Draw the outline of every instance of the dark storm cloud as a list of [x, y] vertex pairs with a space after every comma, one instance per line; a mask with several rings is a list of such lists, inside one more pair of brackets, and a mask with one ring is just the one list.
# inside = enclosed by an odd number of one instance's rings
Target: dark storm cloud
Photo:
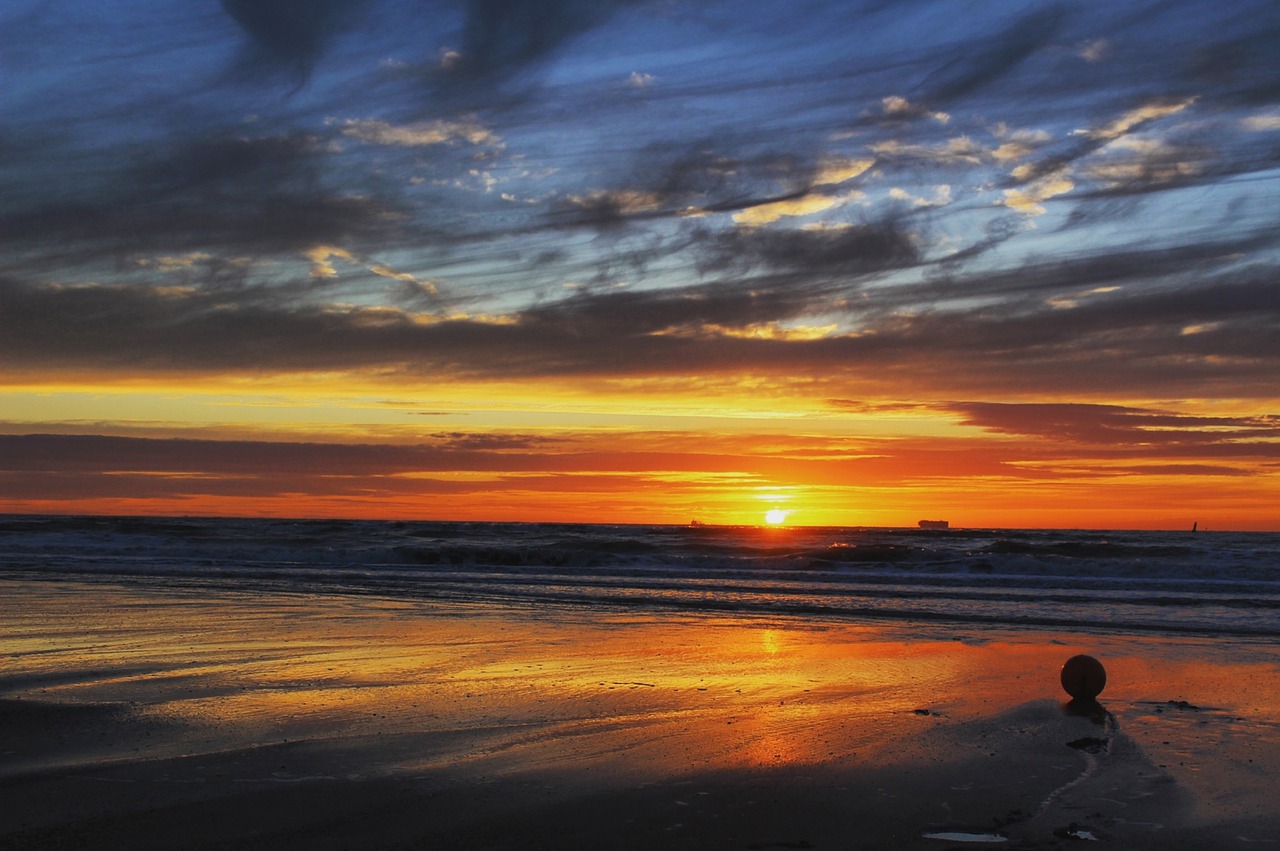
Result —
[[[0, 290], [1, 352], [14, 367], [198, 372], [227, 370], [396, 369], [411, 375], [597, 375], [731, 370], [882, 375], [887, 380], [1009, 390], [1052, 386], [1119, 392], [1134, 383], [1189, 392], [1247, 378], [1234, 392], [1267, 394], [1269, 368], [1280, 354], [1280, 285], [1275, 268], [1257, 265], [1228, 274], [1208, 275], [1217, 263], [1246, 254], [1262, 236], [1200, 246], [1116, 253], [1064, 263], [1029, 265], [1004, 273], [937, 280], [850, 302], [852, 281], [889, 263], [916, 262], [906, 237], [887, 225], [831, 232], [793, 232], [784, 240], [742, 249], [751, 264], [770, 266], [763, 275], [667, 290], [588, 292], [521, 310], [505, 325], [458, 319], [423, 324], [401, 310], [302, 304], [285, 296], [306, 293], [313, 284], [247, 286], [233, 276], [227, 285], [174, 290], [166, 287], [31, 285], [9, 280]], [[859, 322], [858, 335], [818, 340], [744, 339], [723, 332], [823, 314], [836, 309]], [[976, 298], [979, 306], [936, 306]], [[1182, 276], [1176, 290], [1163, 284], [1172, 276]]]
[[1266, 269], [1261, 275], [1169, 292], [1158, 289], [1129, 296], [1101, 294], [1072, 306], [1028, 305], [1021, 307], [938, 310], [885, 318], [869, 326], [870, 335], [846, 342], [847, 356], [860, 358], [889, 384], [895, 380], [916, 384], [921, 373], [931, 376], [930, 386], [939, 387], [945, 382], [977, 392], [1020, 394], [1048, 390], [1117, 396], [1141, 387], [1144, 392], [1175, 396], [1200, 394], [1267, 398], [1274, 394], [1273, 366], [1280, 354], [1280, 296], [1275, 285], [1275, 269]]
[[78, 287], [5, 285], [0, 291], [4, 327], [0, 352], [16, 371], [42, 369], [170, 372], [311, 370], [378, 368], [421, 377], [590, 376], [735, 372], [845, 376], [897, 386], [946, 386], [985, 392], [1026, 392], [1047, 387], [1119, 394], [1136, 385], [1167, 395], [1230, 391], [1233, 396], [1269, 395], [1280, 345], [1280, 289], [1273, 269], [1262, 268], [1170, 291], [1158, 288], [1084, 297], [1074, 306], [1055, 306], [1043, 300], [936, 311], [927, 300], [910, 309], [879, 314], [874, 299], [856, 299], [840, 308], [863, 317], [862, 302], [870, 303], [857, 333], [812, 340], [735, 336], [726, 332], [811, 316], [819, 296], [847, 295], [840, 285], [823, 290], [809, 277], [770, 287], [753, 278], [735, 286], [726, 281], [672, 291], [584, 293], [522, 311], [505, 324], [450, 318], [425, 324], [398, 310], [304, 306], [273, 303], [267, 290], [227, 301], [211, 291], [180, 292], [142, 287]]
[[72, 265], [132, 254], [220, 249], [253, 254], [297, 250], [322, 242], [363, 241], [376, 233], [381, 238], [393, 233], [400, 212], [387, 200], [327, 189], [317, 169], [317, 140], [302, 136], [255, 138], [223, 136], [175, 144], [125, 169], [96, 195], [73, 202], [37, 206], [0, 215], [0, 231], [28, 251], [39, 251], [33, 258], [37, 266]]
[[[586, 293], [552, 304], [532, 308], [520, 314], [520, 332], [544, 339], [553, 344], [559, 340], [599, 346], [611, 339], [650, 340], [659, 347], [664, 344], [652, 334], [683, 329], [698, 329], [706, 325], [743, 326], [799, 315], [808, 308], [813, 293], [775, 288], [736, 287], [713, 285], [673, 291]], [[618, 354], [610, 360], [621, 362]]]
[[836, 273], [846, 276], [868, 275], [887, 270], [908, 268], [921, 262], [920, 253], [909, 231], [892, 220], [875, 223], [860, 223], [827, 230], [767, 230], [757, 233], [747, 228], [708, 234], [700, 241], [703, 269], [744, 271], [756, 268], [778, 271], [798, 271], [815, 275]]

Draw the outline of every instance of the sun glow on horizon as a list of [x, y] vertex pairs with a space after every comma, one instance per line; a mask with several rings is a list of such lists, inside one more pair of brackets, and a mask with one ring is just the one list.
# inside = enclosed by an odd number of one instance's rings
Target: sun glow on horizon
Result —
[[783, 524], [786, 520], [790, 512], [778, 508], [774, 508], [766, 512], [765, 516], [765, 520], [768, 525], [774, 526]]

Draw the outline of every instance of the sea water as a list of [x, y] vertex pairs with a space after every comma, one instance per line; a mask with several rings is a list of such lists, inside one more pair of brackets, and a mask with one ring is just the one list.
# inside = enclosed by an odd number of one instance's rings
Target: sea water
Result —
[[794, 528], [240, 519], [0, 516], [0, 579], [78, 579], [229, 590], [366, 595], [409, 601], [441, 600], [563, 610], [682, 611], [710, 616], [807, 616], [820, 619], [934, 622], [1015, 628], [1021, 626], [1280, 638], [1280, 534], [1268, 533], [798, 527]]

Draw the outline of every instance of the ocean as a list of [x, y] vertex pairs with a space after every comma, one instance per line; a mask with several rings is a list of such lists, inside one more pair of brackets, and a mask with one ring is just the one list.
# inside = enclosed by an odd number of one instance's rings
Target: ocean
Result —
[[981, 628], [1045, 627], [1186, 635], [1280, 638], [1280, 533], [948, 529], [688, 526], [173, 518], [0, 516], [0, 579], [87, 580], [148, 587], [373, 596], [403, 601], [446, 601], [554, 610], [679, 611], [708, 616], [782, 616], [858, 622], [931, 622]]

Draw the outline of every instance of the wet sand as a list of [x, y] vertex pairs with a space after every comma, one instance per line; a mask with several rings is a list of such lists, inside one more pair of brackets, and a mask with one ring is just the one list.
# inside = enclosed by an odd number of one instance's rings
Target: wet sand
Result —
[[[1280, 651], [1241, 641], [813, 622], [391, 602], [369, 598], [262, 595], [96, 583], [0, 580], [0, 848], [699, 848], [1280, 848], [1280, 809], [1273, 800], [1280, 756]], [[1098, 706], [1068, 707], [1056, 679], [1062, 661], [1082, 651], [1106, 663], [1110, 680]]]

